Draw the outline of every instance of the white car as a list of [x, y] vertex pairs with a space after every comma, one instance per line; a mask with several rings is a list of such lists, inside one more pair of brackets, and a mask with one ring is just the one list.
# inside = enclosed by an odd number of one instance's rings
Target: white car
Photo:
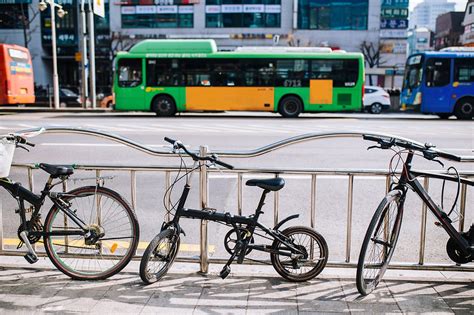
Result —
[[390, 108], [390, 96], [383, 88], [375, 86], [365, 86], [365, 92], [363, 100], [365, 110], [373, 114], [380, 114], [382, 111]]

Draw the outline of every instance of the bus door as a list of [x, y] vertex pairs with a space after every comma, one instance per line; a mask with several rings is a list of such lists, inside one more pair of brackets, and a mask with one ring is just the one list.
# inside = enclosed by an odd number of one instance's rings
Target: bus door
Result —
[[143, 80], [143, 65], [144, 59], [140, 58], [124, 58], [118, 60], [117, 77], [117, 83], [118, 87], [115, 91], [115, 103], [117, 109], [138, 110], [145, 110], [145, 90]]
[[425, 90], [422, 94], [422, 104], [421, 111], [428, 113], [451, 113], [454, 105], [452, 97], [451, 72], [451, 66], [452, 60], [449, 58], [431, 58], [426, 61], [425, 80]]

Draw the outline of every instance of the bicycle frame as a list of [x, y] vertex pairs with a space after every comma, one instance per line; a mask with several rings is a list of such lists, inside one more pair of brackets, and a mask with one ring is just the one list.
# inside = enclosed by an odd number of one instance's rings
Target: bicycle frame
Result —
[[[191, 187], [190, 183], [193, 172], [187, 180], [180, 197], [175, 216], [170, 222], [164, 224], [162, 228], [163, 229], [171, 225], [175, 227], [179, 233], [186, 233], [180, 228], [179, 221], [181, 217], [219, 222], [223, 222], [236, 228], [238, 224], [241, 225], [246, 225], [248, 230], [251, 234], [249, 239], [253, 236], [255, 229], [259, 228], [267, 234], [276, 239], [286, 246], [291, 251], [287, 252], [275, 251], [264, 245], [246, 244], [243, 253], [248, 246], [249, 248], [266, 252], [277, 253], [281, 255], [290, 257], [292, 253], [304, 254], [301, 250], [296, 248], [290, 243], [286, 239], [278, 230], [279, 227], [290, 220], [297, 218], [300, 215], [293, 215], [286, 218], [281, 221], [272, 229], [270, 229], [258, 222], [259, 216], [264, 213], [262, 209], [265, 202], [266, 195], [271, 191], [265, 189], [262, 194], [254, 215], [250, 216], [231, 215], [230, 213], [216, 212], [215, 209], [203, 209], [201, 210], [185, 208], [185, 204]], [[196, 162], [193, 168], [195, 168]]]
[[[395, 189], [400, 188], [403, 192], [402, 198], [404, 198], [407, 192], [406, 186], [411, 187], [414, 191], [422, 200], [436, 217], [439, 222], [448, 234], [458, 245], [464, 254], [472, 254], [474, 251], [470, 246], [470, 245], [453, 226], [449, 217], [432, 199], [416, 177], [420, 176], [424, 176], [456, 182], [459, 181], [457, 177], [446, 175], [436, 174], [411, 170], [412, 165], [411, 165], [414, 155], [414, 151], [409, 151], [407, 158], [404, 164], [402, 174], [399, 183]], [[466, 184], [470, 186], [474, 186], [474, 181], [463, 178], [460, 178], [461, 183]]]
[[[80, 235], [82, 236], [88, 233], [87, 225], [69, 209], [61, 198], [68, 195], [60, 193], [51, 195], [50, 191], [53, 186], [52, 183], [53, 178], [50, 177], [40, 195], [37, 195], [23, 187], [18, 183], [2, 180], [0, 180], [0, 186], [4, 188], [17, 200], [19, 207], [19, 212], [22, 228], [24, 231], [28, 231], [28, 234], [34, 236], [63, 236]], [[45, 231], [29, 231], [29, 227], [27, 226], [26, 213], [24, 202], [25, 200], [33, 206], [32, 218], [36, 218], [39, 214], [39, 212], [47, 196], [48, 196], [55, 206], [69, 217], [74, 222], [82, 229], [77, 231], [69, 230], [49, 232]]]

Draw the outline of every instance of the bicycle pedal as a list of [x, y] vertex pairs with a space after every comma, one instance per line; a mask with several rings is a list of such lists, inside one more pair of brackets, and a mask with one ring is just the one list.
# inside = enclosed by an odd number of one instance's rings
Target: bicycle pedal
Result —
[[26, 260], [31, 264], [33, 264], [37, 262], [38, 261], [38, 257], [36, 255], [29, 253], [28, 253], [24, 255], [25, 260]]
[[228, 266], [224, 266], [220, 273], [220, 277], [223, 279], [224, 279], [230, 274], [231, 270], [232, 269]]

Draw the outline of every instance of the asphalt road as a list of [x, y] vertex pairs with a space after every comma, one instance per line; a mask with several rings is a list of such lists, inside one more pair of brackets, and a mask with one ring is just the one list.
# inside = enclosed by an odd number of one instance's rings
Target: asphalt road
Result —
[[[158, 118], [151, 114], [65, 114], [38, 113], [34, 114], [0, 115], [0, 134], [40, 126], [66, 126], [99, 129], [121, 135], [154, 148], [166, 149], [167, 145], [162, 139], [166, 136], [180, 140], [194, 150], [205, 143], [211, 151], [240, 150], [252, 150], [291, 137], [312, 132], [365, 131], [388, 133], [413, 139], [420, 142], [431, 142], [441, 149], [460, 155], [474, 155], [474, 127], [472, 121], [441, 120], [434, 116], [407, 114], [310, 114], [297, 119], [284, 119], [275, 114], [259, 114], [247, 113], [187, 114], [172, 118]], [[339, 138], [312, 141], [293, 145], [259, 157], [243, 159], [222, 159], [238, 168], [321, 169], [372, 169], [387, 170], [393, 152], [366, 149], [370, 144], [358, 138]], [[35, 163], [39, 162], [58, 163], [129, 165], [135, 166], [152, 165], [176, 165], [179, 161], [175, 158], [149, 156], [110, 141], [82, 135], [43, 134], [31, 140], [38, 144], [31, 152], [16, 150], [15, 163]], [[345, 253], [348, 179], [344, 176], [320, 176], [317, 181], [316, 200], [316, 229], [326, 237], [330, 250], [330, 261], [343, 261]], [[141, 241], [150, 241], [160, 225], [164, 214], [162, 199], [165, 184], [163, 173], [139, 173], [137, 175], [137, 213], [141, 227]], [[353, 228], [351, 258], [356, 259], [365, 230], [374, 211], [385, 193], [385, 179], [375, 177], [356, 177], [354, 184]], [[279, 195], [280, 218], [297, 212], [302, 216], [293, 223], [309, 225], [311, 182], [306, 175], [285, 175], [286, 185]], [[408, 200], [399, 245], [394, 260], [412, 262], [418, 261], [421, 209], [421, 203], [413, 194]], [[211, 174], [209, 206], [234, 213], [237, 206], [237, 183], [235, 175], [219, 172]], [[443, 230], [435, 227], [433, 217], [429, 216], [428, 222], [426, 262], [448, 262], [444, 249], [447, 237]], [[15, 205], [5, 192], [0, 192], [3, 208], [3, 223], [5, 236], [13, 239], [19, 221], [12, 212]], [[104, 175], [116, 175], [114, 179], [107, 182], [107, 186], [117, 190], [130, 200], [130, 175], [126, 172], [105, 172]], [[228, 228], [210, 223], [210, 243], [214, 257], [224, 257], [222, 239]], [[244, 187], [244, 214], [251, 214], [257, 203], [260, 191], [254, 187]], [[192, 245], [199, 243], [199, 222], [187, 220], [182, 224], [189, 234], [183, 242]], [[441, 165], [419, 158], [413, 163], [417, 169], [441, 170]], [[265, 208], [264, 223], [272, 227], [274, 196], [270, 196]], [[468, 189], [466, 227], [473, 221], [474, 216], [472, 207], [473, 189]], [[197, 175], [189, 202], [189, 207], [198, 206]], [[11, 172], [12, 179], [27, 183], [24, 171], [16, 169]], [[38, 192], [46, 177], [40, 171], [35, 171], [35, 187]], [[474, 165], [447, 162], [445, 166], [454, 165], [460, 170], [474, 171]], [[432, 182], [429, 189], [439, 201], [441, 183]], [[449, 186], [446, 204], [450, 204], [456, 187]], [[196, 246], [189, 246], [186, 255], [197, 256]], [[93, 173], [79, 172], [75, 177], [88, 177]], [[179, 195], [179, 187], [173, 195], [174, 201]], [[70, 182], [70, 186], [86, 184]]]

